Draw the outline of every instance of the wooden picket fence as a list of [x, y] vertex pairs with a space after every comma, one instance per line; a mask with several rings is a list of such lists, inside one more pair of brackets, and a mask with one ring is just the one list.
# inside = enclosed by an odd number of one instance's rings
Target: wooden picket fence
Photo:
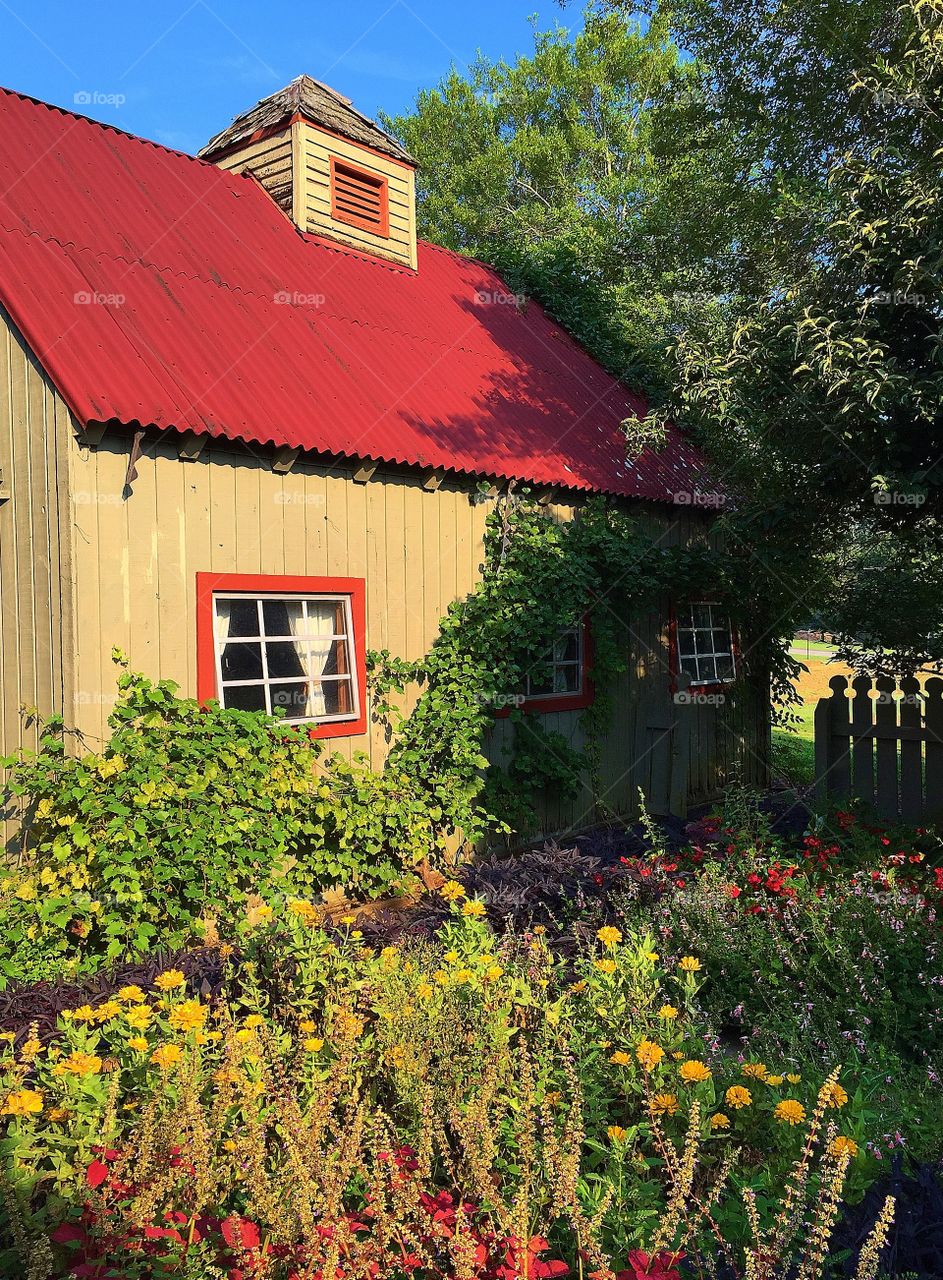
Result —
[[833, 694], [818, 701], [814, 719], [817, 798], [841, 801], [856, 796], [874, 808], [882, 820], [912, 822], [943, 816], [943, 678], [930, 678], [922, 689], [915, 677], [902, 679], [857, 677], [851, 681], [852, 697], [847, 696], [849, 681], [838, 674], [828, 682]]

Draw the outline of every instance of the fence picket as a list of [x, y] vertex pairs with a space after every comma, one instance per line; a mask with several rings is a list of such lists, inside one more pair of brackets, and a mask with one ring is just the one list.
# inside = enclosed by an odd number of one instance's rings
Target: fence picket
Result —
[[883, 676], [874, 681], [879, 694], [875, 704], [876, 772], [876, 808], [879, 815], [887, 820], [892, 820], [898, 815], [899, 795], [898, 772], [898, 737], [897, 704], [895, 698], [896, 680]]
[[933, 677], [926, 682], [924, 711], [926, 731], [926, 773], [925, 777], [927, 816], [943, 816], [943, 679]]
[[872, 806], [875, 801], [875, 780], [873, 739], [871, 732], [873, 725], [873, 703], [871, 697], [872, 683], [870, 677], [858, 676], [851, 681], [854, 692], [851, 707], [852, 754], [852, 785], [854, 794]]
[[901, 730], [914, 731], [913, 738], [901, 733], [900, 752], [900, 816], [906, 822], [918, 822], [923, 812], [923, 772], [921, 731], [922, 725], [922, 704], [919, 681], [912, 677], [905, 677], [900, 682], [902, 696], [898, 706]]

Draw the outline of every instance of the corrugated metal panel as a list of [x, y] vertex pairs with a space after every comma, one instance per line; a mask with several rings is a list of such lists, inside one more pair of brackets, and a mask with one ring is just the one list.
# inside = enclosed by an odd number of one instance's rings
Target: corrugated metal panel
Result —
[[256, 182], [7, 91], [0, 91], [0, 297], [81, 422], [113, 420], [346, 455], [665, 500], [698, 486], [703, 465], [696, 451], [675, 432], [666, 451], [627, 463], [619, 423], [645, 406], [606, 373], [533, 303], [518, 309], [498, 275], [476, 261], [421, 243], [416, 273], [299, 233]]

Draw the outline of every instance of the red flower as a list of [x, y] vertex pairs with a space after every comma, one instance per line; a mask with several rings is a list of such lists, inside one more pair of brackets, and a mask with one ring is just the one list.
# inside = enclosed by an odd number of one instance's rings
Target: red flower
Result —
[[728, 897], [735, 899], [739, 897], [742, 891], [740, 887], [734, 884], [729, 884], [725, 886], [725, 891]]

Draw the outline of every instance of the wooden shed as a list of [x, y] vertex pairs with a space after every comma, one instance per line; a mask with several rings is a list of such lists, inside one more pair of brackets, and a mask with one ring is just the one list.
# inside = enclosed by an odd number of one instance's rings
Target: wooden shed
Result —
[[[175, 680], [189, 694], [247, 708], [281, 709], [348, 754], [363, 749], [379, 765], [387, 744], [371, 717], [363, 664], [368, 647], [412, 659], [425, 653], [450, 602], [471, 592], [480, 572], [485, 517], [495, 495], [510, 483], [527, 485], [564, 521], [595, 493], [638, 511], [656, 547], [710, 539], [714, 502], [698, 452], [674, 430], [664, 450], [627, 460], [621, 422], [646, 410], [643, 400], [604, 371], [535, 303], [518, 297], [484, 264], [416, 239], [414, 161], [399, 144], [332, 90], [303, 76], [238, 119], [194, 158], [6, 90], [0, 99], [0, 753], [32, 741], [20, 708], [60, 712], [94, 747], [102, 738], [115, 693], [112, 646], [122, 647], [138, 671]], [[746, 779], [764, 779], [769, 695], [762, 687], [679, 707], [671, 674], [686, 673], [700, 690], [731, 689], [739, 661], [730, 624], [719, 602], [681, 598], [625, 623], [630, 662], [602, 759], [606, 810], [630, 812], [641, 785], [658, 811], [711, 797], [738, 766]], [[591, 694], [586, 648], [579, 634], [548, 638], [548, 661], [530, 680], [525, 707], [579, 746], [581, 712]], [[591, 796], [564, 805], [547, 797], [546, 830], [588, 825], [597, 815]], [[504, 729], [497, 723], [492, 750], [501, 752]]]

